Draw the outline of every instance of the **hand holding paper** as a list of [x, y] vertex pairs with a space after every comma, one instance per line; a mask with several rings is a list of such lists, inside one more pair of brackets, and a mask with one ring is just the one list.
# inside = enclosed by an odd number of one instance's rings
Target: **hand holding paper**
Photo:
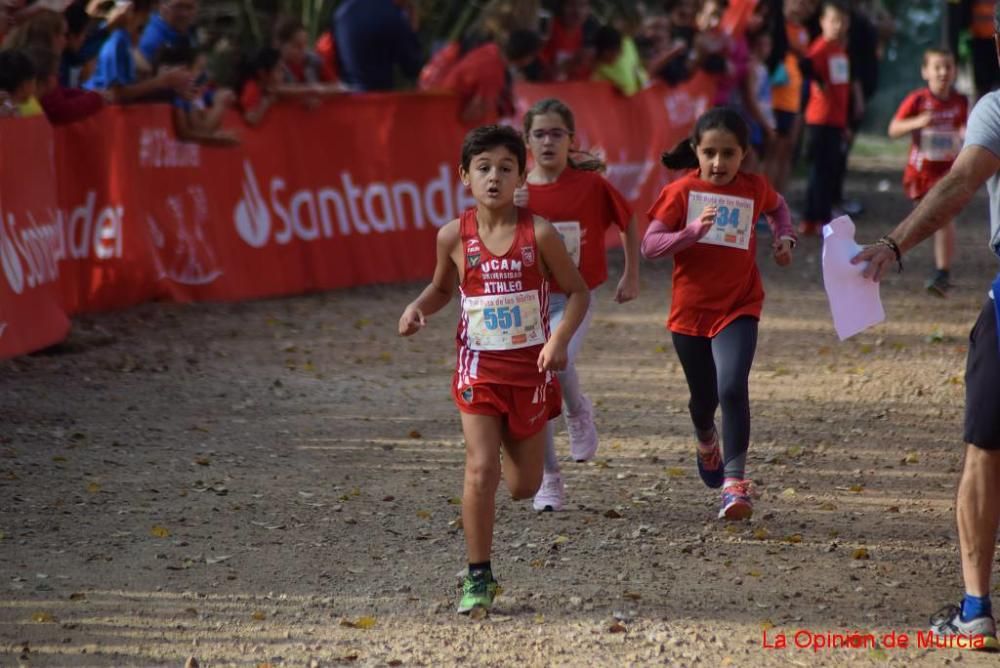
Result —
[[879, 283], [861, 276], [866, 264], [851, 264], [851, 260], [863, 249], [854, 241], [855, 225], [849, 217], [841, 216], [823, 227], [824, 239], [822, 257], [824, 284], [830, 304], [835, 329], [841, 341], [885, 320], [885, 314], [880, 300]]

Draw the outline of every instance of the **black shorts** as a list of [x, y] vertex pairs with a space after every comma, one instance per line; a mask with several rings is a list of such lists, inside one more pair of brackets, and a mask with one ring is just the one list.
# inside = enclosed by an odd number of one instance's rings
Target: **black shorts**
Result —
[[993, 300], [988, 298], [970, 334], [965, 380], [966, 386], [966, 405], [964, 435], [965, 442], [986, 450], [1000, 450], [1000, 349]]
[[799, 114], [782, 110], [774, 109], [774, 114], [776, 125], [776, 132], [781, 136], [786, 137], [790, 135], [795, 125], [795, 121]]

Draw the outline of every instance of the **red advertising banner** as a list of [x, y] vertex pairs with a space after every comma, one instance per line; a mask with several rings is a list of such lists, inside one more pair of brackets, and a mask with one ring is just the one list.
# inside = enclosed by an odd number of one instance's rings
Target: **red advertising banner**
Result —
[[[128, 307], [151, 300], [235, 300], [425, 278], [433, 272], [435, 231], [474, 203], [459, 179], [458, 164], [464, 129], [459, 123], [456, 97], [413, 93], [340, 96], [314, 111], [292, 104], [274, 108], [262, 126], [244, 129], [239, 148], [213, 148], [175, 140], [168, 106], [113, 107], [90, 119], [54, 130], [42, 119], [0, 120], [0, 208], [4, 215], [0, 247], [6, 281], [0, 283], [0, 358], [48, 346], [66, 334], [70, 314]], [[686, 136], [695, 118], [709, 105], [712, 80], [698, 77], [679, 89], [655, 86], [627, 99], [606, 84], [586, 83], [519, 87], [519, 112], [541, 97], [558, 96], [575, 111], [578, 145], [603, 155], [608, 164], [607, 176], [635, 206], [639, 219], [667, 178], [658, 156]]]
[[62, 236], [60, 213], [56, 207], [56, 174], [52, 150], [52, 129], [43, 117], [0, 124], [0, 265], [2, 269], [0, 280], [0, 358], [10, 357], [59, 342], [69, 330], [69, 321], [57, 289], [60, 278], [60, 263], [68, 251], [66, 239]]

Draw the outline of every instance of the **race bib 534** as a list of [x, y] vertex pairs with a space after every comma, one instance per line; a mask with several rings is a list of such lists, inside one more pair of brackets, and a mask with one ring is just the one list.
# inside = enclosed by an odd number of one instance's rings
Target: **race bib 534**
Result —
[[717, 207], [715, 223], [709, 232], [698, 241], [701, 243], [719, 245], [742, 249], [748, 249], [753, 225], [754, 201], [748, 198], [693, 191], [688, 195], [687, 220], [688, 225], [699, 218], [706, 207], [712, 205]]

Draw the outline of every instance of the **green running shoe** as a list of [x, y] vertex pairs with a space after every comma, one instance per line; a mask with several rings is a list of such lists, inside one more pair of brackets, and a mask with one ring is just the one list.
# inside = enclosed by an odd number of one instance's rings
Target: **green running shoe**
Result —
[[488, 571], [473, 575], [468, 573], [463, 580], [462, 591], [462, 597], [457, 612], [461, 614], [467, 614], [476, 608], [490, 609], [495, 598], [500, 592], [500, 587], [493, 577], [492, 573]]

